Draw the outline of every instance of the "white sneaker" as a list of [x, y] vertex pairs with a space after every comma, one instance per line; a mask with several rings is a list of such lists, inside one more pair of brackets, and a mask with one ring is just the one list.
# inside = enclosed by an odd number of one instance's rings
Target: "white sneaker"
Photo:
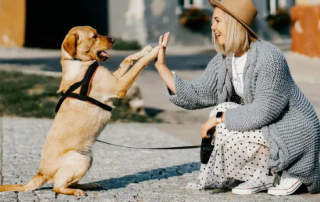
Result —
[[268, 194], [273, 195], [289, 195], [294, 193], [302, 184], [300, 180], [292, 176], [286, 172], [283, 172], [283, 173], [281, 177], [280, 184], [275, 187], [272, 187], [268, 189]]
[[269, 189], [267, 188], [272, 187], [273, 183], [274, 182], [264, 182], [260, 180], [255, 180], [253, 181], [247, 181], [243, 183], [232, 189], [232, 193], [235, 194], [244, 195], [257, 193]]

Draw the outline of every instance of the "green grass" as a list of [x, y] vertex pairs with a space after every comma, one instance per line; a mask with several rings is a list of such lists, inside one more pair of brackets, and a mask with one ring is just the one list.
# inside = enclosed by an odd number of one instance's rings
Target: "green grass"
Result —
[[[17, 72], [5, 71], [0, 71], [0, 116], [7, 116], [33, 117], [42, 118], [54, 118], [55, 115], [54, 110], [57, 103], [61, 96], [57, 92], [60, 84], [61, 78], [25, 74]], [[116, 107], [112, 114], [111, 122], [161, 122], [161, 120], [145, 115], [141, 115], [137, 113], [130, 111], [128, 103], [126, 100], [115, 99], [114, 104]]]

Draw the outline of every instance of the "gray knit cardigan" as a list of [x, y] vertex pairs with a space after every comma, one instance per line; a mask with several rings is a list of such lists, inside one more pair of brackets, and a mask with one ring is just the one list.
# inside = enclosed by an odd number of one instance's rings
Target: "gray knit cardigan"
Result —
[[[311, 104], [294, 82], [283, 54], [277, 47], [269, 43], [259, 40], [259, 41], [251, 43], [244, 71], [244, 105], [234, 109], [228, 109], [225, 114], [225, 122], [226, 126], [229, 130], [242, 131], [261, 129], [265, 139], [271, 144], [267, 162], [269, 168], [276, 172], [284, 171], [296, 176], [307, 186], [310, 193], [319, 193], [319, 159], [320, 127], [318, 118]], [[176, 105], [186, 109], [197, 109], [209, 107], [228, 101], [234, 101], [235, 93], [232, 83], [232, 56], [226, 56], [222, 54], [217, 54], [209, 63], [203, 74], [199, 77], [194, 79], [190, 82], [183, 80], [174, 73], [174, 78], [176, 94], [173, 94], [167, 87], [167, 97]]]

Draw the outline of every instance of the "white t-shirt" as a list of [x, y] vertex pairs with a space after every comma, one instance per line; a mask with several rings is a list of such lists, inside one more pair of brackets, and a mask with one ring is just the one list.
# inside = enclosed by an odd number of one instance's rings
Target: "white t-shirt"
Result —
[[243, 73], [247, 58], [247, 53], [246, 53], [240, 57], [235, 57], [234, 53], [232, 59], [232, 82], [235, 90], [237, 94], [241, 97], [243, 97], [243, 91], [244, 87], [243, 78]]

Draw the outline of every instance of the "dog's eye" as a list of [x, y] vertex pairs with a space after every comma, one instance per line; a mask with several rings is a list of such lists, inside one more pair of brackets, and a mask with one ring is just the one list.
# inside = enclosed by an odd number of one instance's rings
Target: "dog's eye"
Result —
[[94, 35], [93, 38], [95, 39], [99, 36], [96, 35]]

